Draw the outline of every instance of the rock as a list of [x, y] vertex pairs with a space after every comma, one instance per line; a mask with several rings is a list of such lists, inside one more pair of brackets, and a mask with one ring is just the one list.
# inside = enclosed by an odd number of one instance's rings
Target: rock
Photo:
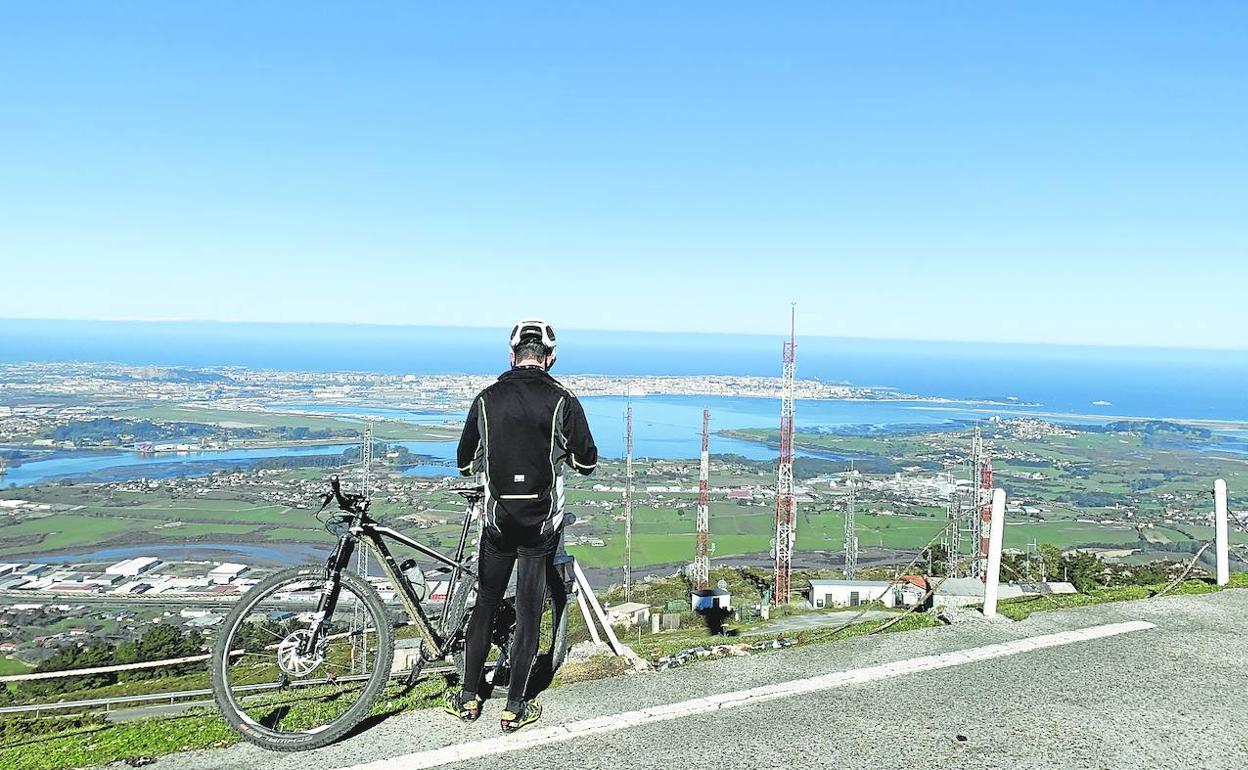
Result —
[[598, 657], [609, 656], [612, 654], [610, 647], [604, 643], [595, 643], [591, 641], [584, 641], [571, 646], [567, 652], [565, 660], [568, 662], [586, 662]]

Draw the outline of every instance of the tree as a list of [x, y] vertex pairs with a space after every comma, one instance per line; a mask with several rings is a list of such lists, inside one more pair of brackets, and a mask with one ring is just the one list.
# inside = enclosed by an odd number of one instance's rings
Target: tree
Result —
[[1103, 562], [1097, 555], [1081, 551], [1077, 551], [1063, 555], [1061, 565], [1062, 571], [1080, 592], [1086, 592], [1106, 584], [1105, 577], [1105, 566]]
[[[147, 630], [139, 640], [125, 642], [118, 646], [115, 653], [116, 662], [120, 664], [164, 660], [194, 655], [199, 652], [203, 645], [202, 635], [197, 631], [183, 635], [175, 625], [158, 624]], [[160, 677], [183, 673], [183, 667], [161, 667], [127, 672], [123, 675], [123, 679], [143, 679]]]
[[943, 543], [939, 543], [931, 546], [923, 552], [922, 561], [927, 561], [929, 574], [933, 576], [947, 576], [948, 547]]
[[[107, 645], [99, 645], [87, 646], [71, 645], [58, 649], [55, 654], [35, 668], [36, 673], [108, 666], [114, 663], [113, 648]], [[44, 680], [21, 683], [14, 691], [20, 698], [44, 697], [74, 691], [104, 686], [116, 682], [116, 675], [111, 673], [104, 673], [83, 676]]]
[[1038, 545], [1039, 567], [1040, 576], [1042, 580], [1057, 579], [1065, 579], [1061, 574], [1061, 563], [1062, 559], [1060, 549], [1055, 545], [1046, 543]]

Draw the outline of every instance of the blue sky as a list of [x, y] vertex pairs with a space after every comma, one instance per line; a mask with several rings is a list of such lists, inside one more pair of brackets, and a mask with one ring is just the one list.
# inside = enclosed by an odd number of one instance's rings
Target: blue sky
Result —
[[464, 4], [154, 3], [81, 3], [6, 8], [0, 51], [0, 275], [7, 286], [0, 317], [324, 321], [501, 326], [532, 312], [573, 328], [779, 333], [794, 299], [803, 333], [838, 336], [1246, 348], [1247, 310], [1237, 298], [1248, 284], [1248, 59], [1244, 3], [810, 4], [514, 4], [510, 10]]

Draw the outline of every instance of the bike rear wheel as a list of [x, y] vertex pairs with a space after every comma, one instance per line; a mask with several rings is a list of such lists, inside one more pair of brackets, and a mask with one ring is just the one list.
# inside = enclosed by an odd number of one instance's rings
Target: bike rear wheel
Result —
[[[476, 581], [465, 579], [457, 585], [446, 609], [452, 621], [452, 627], [458, 629], [452, 649], [452, 657], [461, 685], [468, 687], [465, 677], [466, 658], [465, 651], [467, 628], [474, 610], [477, 592]], [[505, 685], [510, 673], [508, 662], [510, 647], [516, 620], [513, 597], [509, 596], [502, 600], [496, 613], [491, 631], [491, 643], [499, 652], [490, 669], [488, 684], [496, 687]]]
[[324, 618], [322, 642], [308, 649], [316, 601], [326, 584], [324, 567], [284, 570], [259, 583], [242, 597], [226, 618], [212, 650], [211, 667], [213, 693], [225, 719], [245, 739], [270, 750], [293, 751], [322, 747], [342, 737], [367, 715], [389, 680], [393, 656], [393, 631], [387, 610], [375, 590], [360, 578], [344, 573], [340, 575], [340, 593], [332, 614]]

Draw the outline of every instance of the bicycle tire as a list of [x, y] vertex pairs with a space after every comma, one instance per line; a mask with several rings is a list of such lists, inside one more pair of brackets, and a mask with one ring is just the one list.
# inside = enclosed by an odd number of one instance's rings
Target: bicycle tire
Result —
[[[510, 644], [514, 631], [515, 614], [512, 597], [505, 597], [500, 605], [500, 612], [505, 609], [509, 610], [510, 622], [504, 634], [497, 625], [500, 621], [500, 617], [497, 613], [494, 620], [495, 626], [491, 632], [491, 645], [500, 648], [500, 660], [504, 661], [504, 666], [500, 669], [502, 676], [496, 674], [490, 685], [496, 687], [505, 685], [510, 670], [506, 663]], [[476, 583], [465, 581], [456, 586], [455, 595], [448, 604], [447, 610], [452, 618], [458, 617], [457, 627], [463, 629], [465, 635], [467, 623], [470, 619], [471, 610], [468, 606], [469, 597], [475, 593]], [[461, 636], [452, 647], [451, 655], [461, 686], [466, 686], [465, 675], [466, 666], [465, 647], [465, 639]]]
[[279, 588], [299, 579], [320, 580], [324, 575], [324, 567], [297, 567], [278, 572], [256, 585], [235, 604], [222, 625], [222, 631], [214, 642], [210, 659], [210, 673], [214, 699], [226, 722], [245, 740], [268, 750], [290, 752], [315, 749], [331, 744], [349, 733], [367, 714], [382, 693], [390, 678], [394, 647], [393, 630], [388, 611], [375, 589], [356, 576], [345, 572], [340, 575], [341, 582], [364, 603], [373, 617], [377, 636], [376, 667], [366, 684], [358, 701], [333, 722], [314, 731], [298, 733], [281, 733], [257, 724], [239, 710], [227, 683], [226, 666], [232, 646], [230, 642], [254, 607]]
[[456, 585], [452, 596], [448, 598], [444, 611], [445, 617], [449, 622], [444, 625], [445, 632], [448, 636], [455, 635], [455, 643], [452, 649], [452, 657], [461, 685], [464, 683], [465, 660], [464, 654], [463, 635], [466, 631], [468, 597], [475, 591], [476, 583], [465, 576]]
[[567, 632], [569, 612], [574, 602], [573, 596], [570, 591], [559, 618], [552, 626], [552, 640], [550, 652], [551, 658], [551, 676], [558, 672], [566, 657], [568, 651]]

